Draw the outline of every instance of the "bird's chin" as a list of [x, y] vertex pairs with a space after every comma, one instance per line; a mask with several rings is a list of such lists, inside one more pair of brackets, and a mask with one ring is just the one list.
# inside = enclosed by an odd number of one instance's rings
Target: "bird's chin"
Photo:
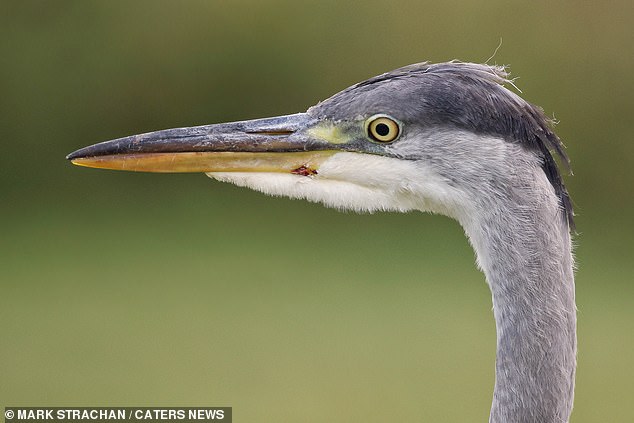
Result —
[[323, 204], [328, 207], [362, 213], [381, 211], [406, 211], [391, 204], [389, 196], [378, 190], [354, 184], [350, 182], [328, 179], [317, 175], [307, 176], [279, 173], [264, 173], [210, 172], [208, 176], [219, 181], [232, 183], [241, 187], [249, 188], [269, 195], [301, 199]]
[[[399, 160], [381, 156], [358, 153], [340, 152], [328, 159], [312, 172], [306, 174], [298, 173], [264, 172], [208, 172], [208, 176], [214, 179], [259, 191], [269, 195], [301, 199], [323, 204], [328, 207], [362, 213], [385, 211], [407, 212], [413, 210], [431, 211], [423, 198], [410, 190], [394, 189], [393, 180], [386, 181], [386, 175], [393, 175], [396, 167], [410, 165]], [[411, 168], [403, 169], [404, 175], [413, 173]], [[398, 180], [399, 183], [407, 183], [407, 178]]]

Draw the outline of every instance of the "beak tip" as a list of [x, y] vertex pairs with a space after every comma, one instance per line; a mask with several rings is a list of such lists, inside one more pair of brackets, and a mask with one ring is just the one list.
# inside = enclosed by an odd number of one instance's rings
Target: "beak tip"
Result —
[[71, 164], [82, 167], [91, 167], [90, 165], [82, 162], [81, 158], [78, 158], [74, 159], [70, 159]]
[[84, 154], [81, 154], [82, 150], [80, 149], [81, 150], [77, 150], [65, 156], [66, 160], [73, 161], [76, 159], [84, 156]]

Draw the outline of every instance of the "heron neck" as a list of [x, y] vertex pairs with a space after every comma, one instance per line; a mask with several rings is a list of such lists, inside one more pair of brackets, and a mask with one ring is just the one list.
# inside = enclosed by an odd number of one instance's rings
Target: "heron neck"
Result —
[[503, 195], [483, 208], [478, 221], [463, 225], [477, 253], [479, 263], [485, 274], [492, 293], [497, 335], [496, 380], [490, 422], [495, 423], [538, 422], [568, 422], [573, 403], [574, 381], [576, 362], [576, 310], [574, 296], [573, 260], [568, 226], [561, 214], [556, 197], [551, 189], [543, 189], [537, 181], [534, 186], [522, 186], [520, 191], [513, 190], [513, 195]]

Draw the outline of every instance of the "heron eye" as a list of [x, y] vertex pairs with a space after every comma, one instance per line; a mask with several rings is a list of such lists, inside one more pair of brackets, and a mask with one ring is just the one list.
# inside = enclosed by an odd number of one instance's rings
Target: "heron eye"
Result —
[[393, 119], [384, 115], [374, 115], [366, 121], [366, 130], [369, 138], [376, 142], [387, 143], [396, 140], [400, 134], [400, 125]]

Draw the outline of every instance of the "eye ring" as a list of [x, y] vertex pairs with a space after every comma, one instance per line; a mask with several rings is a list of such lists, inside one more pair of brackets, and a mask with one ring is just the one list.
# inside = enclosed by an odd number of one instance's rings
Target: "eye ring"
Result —
[[389, 143], [395, 141], [401, 133], [401, 124], [396, 120], [388, 115], [380, 114], [372, 116], [366, 120], [365, 125], [366, 134], [372, 141], [382, 143]]

